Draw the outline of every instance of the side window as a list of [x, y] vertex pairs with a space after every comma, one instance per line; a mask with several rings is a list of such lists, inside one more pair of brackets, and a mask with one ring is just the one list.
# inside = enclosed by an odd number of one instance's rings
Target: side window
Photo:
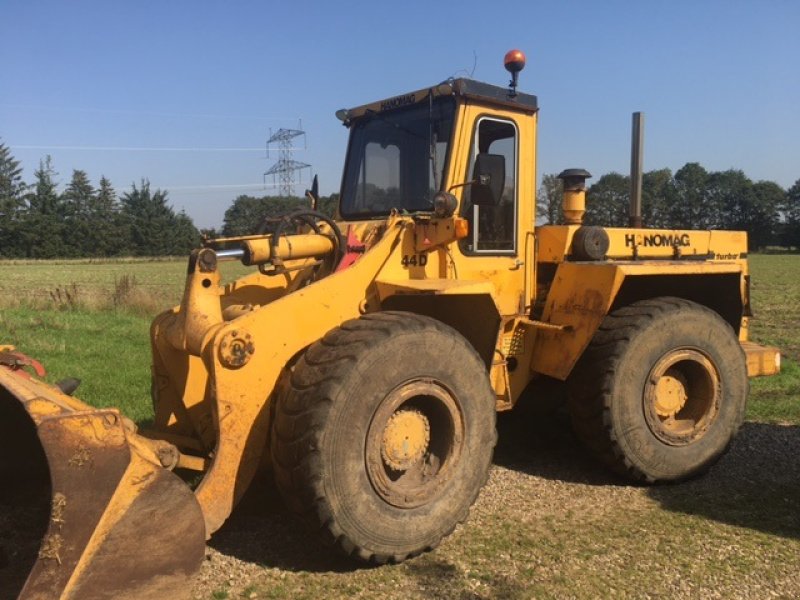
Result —
[[470, 236], [460, 241], [462, 250], [466, 253], [482, 253], [493, 254], [514, 252], [516, 232], [517, 129], [514, 123], [491, 118], [480, 118], [477, 124], [467, 177], [471, 177], [473, 171], [476, 155], [480, 153], [496, 154], [504, 156], [506, 169], [505, 186], [499, 203], [495, 206], [476, 206], [471, 203], [469, 186], [465, 187], [461, 215], [469, 221]]

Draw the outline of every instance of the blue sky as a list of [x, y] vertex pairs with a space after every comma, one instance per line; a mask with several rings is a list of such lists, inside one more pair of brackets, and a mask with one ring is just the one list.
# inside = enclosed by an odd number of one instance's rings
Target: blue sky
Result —
[[521, 48], [529, 59], [519, 87], [540, 97], [539, 175], [582, 166], [597, 176], [610, 171], [628, 172], [630, 159], [630, 116], [633, 111], [645, 112], [645, 170], [678, 167], [695, 160], [711, 170], [739, 168], [754, 180], [769, 179], [787, 187], [800, 178], [800, 10], [798, 1], [544, 2], [291, 2], [71, 1], [3, 0], [0, 4], [0, 49], [4, 73], [0, 87], [0, 138], [23, 164], [28, 181], [42, 156], [50, 154], [64, 184], [75, 168], [86, 170], [95, 184], [105, 174], [121, 192], [144, 176], [156, 187], [168, 189], [174, 207], [186, 210], [199, 227], [220, 225], [225, 210], [239, 193], [265, 194], [261, 175], [271, 164], [263, 150], [270, 128], [296, 127], [301, 118], [308, 145], [294, 159], [312, 164], [325, 194], [338, 190], [348, 131], [333, 117], [336, 110], [409, 91], [474, 70], [474, 78], [505, 86], [508, 79], [501, 62], [508, 48]]

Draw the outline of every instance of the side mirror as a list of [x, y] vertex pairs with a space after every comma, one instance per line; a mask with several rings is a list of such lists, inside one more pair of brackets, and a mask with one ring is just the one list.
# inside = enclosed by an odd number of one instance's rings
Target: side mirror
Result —
[[505, 157], [502, 155], [479, 153], [476, 158], [473, 173], [471, 188], [471, 201], [473, 205], [482, 206], [495, 206], [499, 204], [505, 184]]

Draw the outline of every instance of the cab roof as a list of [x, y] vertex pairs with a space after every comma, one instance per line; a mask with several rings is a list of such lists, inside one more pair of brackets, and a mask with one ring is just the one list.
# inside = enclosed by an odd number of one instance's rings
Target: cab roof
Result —
[[513, 94], [510, 89], [466, 78], [457, 79], [449, 79], [441, 83], [417, 91], [399, 95], [356, 107], [346, 111], [346, 124], [353, 119], [361, 116], [368, 112], [384, 112], [428, 101], [430, 94], [435, 98], [451, 96], [456, 97], [463, 97], [481, 103], [515, 109], [534, 114], [538, 109], [537, 96], [520, 92]]

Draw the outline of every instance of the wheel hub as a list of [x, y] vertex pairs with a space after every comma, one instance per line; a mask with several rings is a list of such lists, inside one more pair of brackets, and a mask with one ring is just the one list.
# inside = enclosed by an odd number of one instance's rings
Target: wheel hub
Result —
[[682, 409], [685, 404], [688, 397], [687, 390], [688, 384], [685, 377], [677, 369], [670, 369], [663, 375], [657, 381], [654, 392], [655, 396], [655, 409], [658, 415], [662, 417], [672, 417]]
[[657, 438], [668, 445], [679, 446], [690, 444], [701, 438], [718, 415], [721, 392], [720, 376], [714, 364], [703, 352], [693, 348], [671, 350], [658, 360], [651, 370], [645, 385], [643, 398], [645, 419], [650, 429]]
[[401, 409], [394, 413], [384, 429], [381, 450], [382, 457], [387, 466], [396, 471], [405, 471], [422, 459], [427, 448], [430, 438], [430, 427], [428, 419], [418, 410], [408, 409]]
[[420, 378], [405, 382], [387, 394], [376, 408], [367, 433], [365, 452], [366, 472], [375, 491], [387, 503], [400, 508], [413, 508], [424, 505], [441, 493], [450, 480], [460, 456], [465, 437], [464, 420], [457, 400], [450, 390], [439, 381], [426, 378]]

